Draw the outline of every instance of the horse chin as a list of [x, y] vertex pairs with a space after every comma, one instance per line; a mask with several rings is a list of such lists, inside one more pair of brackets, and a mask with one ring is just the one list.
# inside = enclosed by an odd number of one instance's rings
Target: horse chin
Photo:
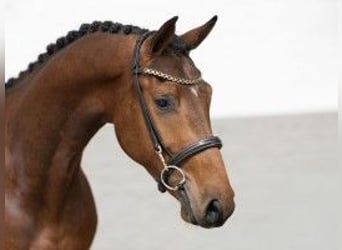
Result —
[[[182, 219], [186, 222], [197, 226], [198, 225], [199, 225], [193, 214], [193, 210], [192, 212], [191, 207], [187, 207], [187, 205], [183, 204], [181, 204], [181, 215]], [[191, 211], [192, 214], [191, 215], [189, 211]]]
[[193, 225], [208, 229], [217, 227], [221, 227], [224, 223], [224, 220], [223, 223], [212, 225], [213, 224], [209, 224], [202, 220], [203, 221], [197, 221], [195, 217], [193, 215], [189, 214], [188, 209], [184, 209], [183, 205], [182, 204], [181, 212], [181, 216], [184, 221]]

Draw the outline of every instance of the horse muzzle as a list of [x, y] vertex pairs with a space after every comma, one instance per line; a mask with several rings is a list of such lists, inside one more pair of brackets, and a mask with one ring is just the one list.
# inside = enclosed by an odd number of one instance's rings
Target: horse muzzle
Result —
[[186, 222], [206, 228], [221, 227], [233, 213], [235, 208], [235, 203], [233, 199], [225, 202], [219, 199], [209, 199], [209, 201], [196, 204], [195, 199], [191, 199], [191, 197], [187, 187], [185, 185], [178, 189], [179, 194], [178, 198], [181, 204], [181, 216]]

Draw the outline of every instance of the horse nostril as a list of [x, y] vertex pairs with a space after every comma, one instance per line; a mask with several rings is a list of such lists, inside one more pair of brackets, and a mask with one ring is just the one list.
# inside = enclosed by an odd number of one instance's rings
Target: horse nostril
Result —
[[220, 223], [222, 217], [222, 213], [220, 204], [218, 200], [214, 199], [209, 203], [207, 208], [206, 213], [205, 219], [208, 224], [213, 226], [219, 224], [219, 221]]

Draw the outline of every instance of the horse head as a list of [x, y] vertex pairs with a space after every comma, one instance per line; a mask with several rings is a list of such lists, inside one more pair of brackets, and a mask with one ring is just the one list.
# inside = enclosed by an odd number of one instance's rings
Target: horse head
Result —
[[226, 168], [220, 152], [221, 143], [219, 139], [213, 135], [209, 114], [212, 91], [211, 86], [201, 77], [201, 73], [190, 57], [190, 52], [199, 46], [215, 25], [217, 18], [216, 16], [206, 23], [179, 36], [175, 35], [175, 27], [177, 16], [166, 22], [156, 32], [150, 32], [138, 37], [132, 46], [133, 58], [133, 69], [126, 74], [126, 81], [132, 82], [127, 92], [127, 97], [122, 99], [120, 108], [124, 115], [114, 121], [118, 141], [128, 155], [143, 166], [159, 184], [162, 191], [166, 190], [180, 201], [182, 218], [186, 221], [206, 228], [221, 226], [234, 211], [234, 193], [227, 176]]

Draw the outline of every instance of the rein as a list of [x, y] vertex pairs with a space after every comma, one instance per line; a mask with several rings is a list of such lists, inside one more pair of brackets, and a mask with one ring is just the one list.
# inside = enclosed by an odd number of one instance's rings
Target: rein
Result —
[[[211, 136], [201, 139], [194, 143], [184, 147], [181, 151], [175, 154], [171, 154], [164, 145], [153, 121], [143, 95], [139, 80], [139, 74], [145, 74], [160, 77], [181, 84], [189, 85], [190, 84], [196, 84], [200, 82], [201, 78], [189, 80], [171, 76], [164, 77], [162, 72], [149, 68], [141, 68], [140, 63], [140, 50], [143, 43], [152, 32], [146, 32], [137, 39], [133, 53], [133, 83], [135, 90], [143, 115], [148, 132], [155, 151], [159, 158], [163, 166], [163, 169], [160, 174], [160, 180], [158, 184], [159, 191], [164, 192], [168, 189], [174, 191], [178, 190], [180, 195], [187, 206], [191, 210], [190, 201], [185, 188], [186, 178], [184, 173], [179, 164], [186, 159], [207, 149], [215, 147], [220, 149], [222, 147], [222, 143], [219, 137], [215, 136]], [[168, 183], [168, 179], [175, 170], [181, 175], [181, 179], [177, 185], [171, 187]], [[170, 159], [166, 162], [164, 157], [163, 152], [167, 154]]]

